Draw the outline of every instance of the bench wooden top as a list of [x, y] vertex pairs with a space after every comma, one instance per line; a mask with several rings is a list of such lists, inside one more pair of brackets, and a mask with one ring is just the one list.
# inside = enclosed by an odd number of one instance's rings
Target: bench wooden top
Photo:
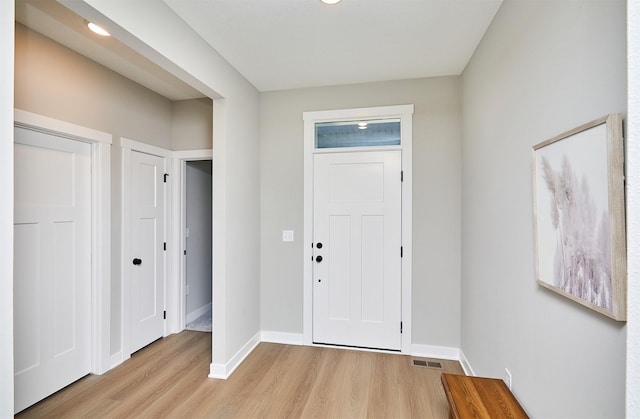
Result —
[[485, 418], [489, 419], [506, 418], [529, 418], [525, 412], [506, 385], [502, 380], [498, 379], [449, 374], [443, 372], [441, 379], [450, 407], [450, 417], [455, 418]]

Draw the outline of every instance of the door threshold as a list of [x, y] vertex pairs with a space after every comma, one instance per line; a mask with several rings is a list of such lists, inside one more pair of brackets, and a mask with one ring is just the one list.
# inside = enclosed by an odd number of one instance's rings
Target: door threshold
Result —
[[395, 353], [401, 354], [401, 349], [390, 349], [370, 347], [356, 346], [352, 345], [336, 344], [317, 342], [312, 342], [312, 346], [325, 347], [339, 349], [356, 350], [370, 352]]

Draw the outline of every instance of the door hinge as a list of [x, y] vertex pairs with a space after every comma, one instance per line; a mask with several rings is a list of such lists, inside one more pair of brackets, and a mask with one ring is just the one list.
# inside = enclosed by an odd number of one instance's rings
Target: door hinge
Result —
[[166, 319], [166, 309], [163, 313], [163, 319], [167, 320]]
[[167, 244], [165, 241], [163, 244], [163, 250], [166, 251], [167, 249]]
[[401, 259], [403, 256], [403, 248], [401, 245], [401, 249], [400, 253]]
[[401, 320], [400, 325], [400, 332], [402, 335], [403, 331], [403, 323]]
[[401, 182], [403, 182], [403, 171], [401, 171]]
[[167, 177], [170, 175], [166, 173], [163, 175], [163, 182], [166, 183], [167, 183]]

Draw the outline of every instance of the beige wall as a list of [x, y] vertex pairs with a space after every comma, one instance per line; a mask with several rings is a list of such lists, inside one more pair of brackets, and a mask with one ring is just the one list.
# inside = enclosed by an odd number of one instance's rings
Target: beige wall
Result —
[[[303, 244], [303, 111], [310, 111], [405, 104], [414, 104], [413, 129], [413, 288], [412, 316], [414, 344], [458, 347], [460, 343], [459, 331], [460, 317], [460, 183], [461, 123], [460, 78], [450, 77], [269, 92], [261, 94], [260, 188], [261, 192], [261, 330], [302, 334], [303, 309], [302, 284], [303, 273], [302, 262]], [[292, 229], [295, 233], [295, 242], [281, 242], [283, 229]]]
[[213, 112], [213, 105], [211, 99], [207, 98], [193, 100], [182, 100], [172, 102], [172, 129], [171, 133], [173, 150], [187, 150], [212, 149], [213, 124], [212, 114]]
[[120, 136], [171, 150], [208, 149], [212, 147], [212, 101], [208, 98], [172, 101], [68, 49], [16, 22], [15, 107], [114, 134], [114, 144]]
[[626, 113], [626, 69], [625, 4], [624, 0], [604, 1], [507, 1], [503, 4], [463, 75], [463, 169], [462, 348], [476, 374], [503, 378], [507, 367], [513, 375], [513, 390], [531, 417], [596, 418], [625, 417], [625, 324], [614, 321], [536, 285], [534, 267], [531, 155], [533, 145], [608, 113]]
[[15, 37], [15, 107], [24, 110], [113, 134], [113, 144], [111, 148], [112, 224], [111, 353], [117, 353], [121, 348], [120, 330], [121, 314], [120, 250], [121, 246], [121, 157], [120, 138], [123, 137], [171, 150], [211, 148], [212, 128], [212, 104], [210, 99], [192, 100], [173, 102], [66, 48], [16, 22]]
[[15, 107], [21, 109], [114, 134], [114, 142], [120, 137], [125, 137], [168, 149], [171, 149], [171, 128], [172, 106], [169, 100], [121, 76], [27, 28], [16, 22], [15, 97]]

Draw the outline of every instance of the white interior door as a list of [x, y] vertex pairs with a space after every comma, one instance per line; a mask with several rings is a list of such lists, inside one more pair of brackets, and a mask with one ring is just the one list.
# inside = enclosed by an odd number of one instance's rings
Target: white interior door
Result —
[[15, 143], [14, 295], [15, 411], [20, 411], [91, 372], [91, 148], [89, 144], [22, 128], [15, 128]]
[[131, 353], [136, 351], [163, 336], [164, 326], [164, 284], [165, 262], [164, 252], [165, 232], [165, 219], [164, 158], [132, 150], [131, 161], [132, 222], [131, 227], [131, 260], [124, 263], [130, 263], [131, 293]]
[[401, 151], [376, 151], [315, 154], [314, 159], [314, 171], [313, 330], [313, 342], [320, 343], [397, 350], [401, 350]]

